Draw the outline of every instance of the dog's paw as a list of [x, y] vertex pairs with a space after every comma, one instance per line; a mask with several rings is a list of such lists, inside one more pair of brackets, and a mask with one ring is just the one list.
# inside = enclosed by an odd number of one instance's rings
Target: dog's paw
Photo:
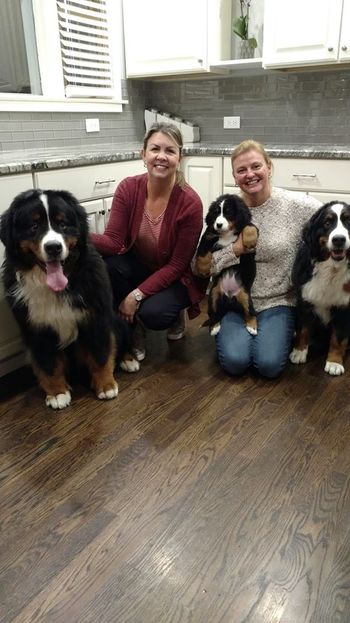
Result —
[[132, 357], [133, 358], [123, 359], [120, 363], [120, 368], [125, 371], [130, 373], [135, 372], [140, 370], [140, 364], [138, 360], [136, 358]]
[[246, 324], [246, 328], [248, 332], [252, 335], [257, 335], [257, 329], [253, 327], [251, 327], [247, 325]]
[[109, 387], [108, 389], [103, 389], [99, 391], [98, 391], [97, 395], [98, 399], [103, 400], [109, 400], [115, 398], [118, 394], [118, 386], [116, 382], [113, 387]]
[[65, 393], [61, 393], [54, 396], [55, 395], [47, 395], [46, 398], [46, 406], [49, 406], [54, 409], [62, 409], [68, 406], [71, 402], [71, 394], [69, 390], [68, 389]]
[[345, 370], [343, 365], [338, 363], [329, 361], [327, 359], [324, 370], [331, 375], [337, 376], [340, 375], [344, 374]]
[[243, 228], [242, 233], [242, 240], [243, 246], [247, 249], [254, 250], [257, 244], [258, 236], [258, 231], [256, 227], [252, 225], [248, 225]]
[[220, 323], [216, 323], [210, 330], [210, 335], [212, 336], [216, 336], [219, 332], [221, 328], [221, 324]]
[[294, 364], [300, 364], [305, 363], [307, 359], [308, 349], [300, 350], [294, 348], [290, 354], [289, 357], [290, 361]]

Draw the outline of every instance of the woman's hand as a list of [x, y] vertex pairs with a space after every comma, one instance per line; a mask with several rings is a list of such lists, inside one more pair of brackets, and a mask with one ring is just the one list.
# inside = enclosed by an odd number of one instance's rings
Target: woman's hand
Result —
[[133, 323], [135, 314], [138, 308], [138, 303], [135, 298], [135, 297], [131, 291], [124, 300], [120, 303], [119, 308], [119, 312], [122, 317], [129, 323]]

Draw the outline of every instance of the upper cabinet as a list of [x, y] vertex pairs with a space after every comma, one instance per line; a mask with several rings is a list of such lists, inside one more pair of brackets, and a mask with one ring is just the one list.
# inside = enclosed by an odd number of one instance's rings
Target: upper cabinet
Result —
[[231, 16], [231, 0], [178, 0], [172, 3], [156, 0], [123, 0], [126, 71], [127, 78], [203, 74], [209, 72], [213, 61], [230, 59], [231, 54], [231, 33], [232, 29]]
[[265, 0], [264, 25], [263, 67], [269, 68], [325, 65], [350, 61], [350, 0], [295, 0], [287, 3], [280, 0]]

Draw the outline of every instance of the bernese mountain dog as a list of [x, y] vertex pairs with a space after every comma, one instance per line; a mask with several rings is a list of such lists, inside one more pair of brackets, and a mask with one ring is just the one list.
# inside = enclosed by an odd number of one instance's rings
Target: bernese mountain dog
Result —
[[325, 371], [332, 375], [340, 375], [344, 373], [344, 358], [350, 335], [350, 205], [340, 201], [332, 201], [319, 208], [311, 218], [303, 230], [302, 241], [296, 256], [292, 273], [292, 281], [297, 293], [297, 327], [294, 347], [290, 355], [290, 360], [296, 364], [304, 363], [307, 359], [310, 337], [317, 326], [321, 325], [328, 330], [330, 337]]
[[208, 296], [208, 319], [203, 325], [209, 325], [210, 335], [216, 335], [220, 331], [222, 319], [229, 309], [243, 314], [248, 332], [254, 335], [257, 333], [257, 322], [251, 294], [251, 289], [256, 273], [255, 250], [258, 237], [258, 231], [251, 221], [251, 212], [242, 199], [235, 195], [223, 194], [210, 204], [206, 217], [206, 228], [202, 236], [196, 252], [194, 266], [196, 274], [206, 277], [210, 274], [210, 267], [212, 256], [212, 252], [223, 248], [235, 242], [241, 233], [244, 247], [253, 252], [241, 254], [239, 263], [228, 268], [224, 268], [220, 273], [212, 278]]
[[15, 197], [7, 211], [2, 215], [0, 227], [0, 238], [5, 247], [5, 259], [2, 276], [6, 295], [31, 356], [32, 365], [40, 385], [46, 394], [46, 404], [55, 409], [67, 407], [71, 401], [71, 393], [66, 374], [72, 349], [80, 363], [87, 367], [91, 378], [91, 386], [99, 399], [111, 399], [118, 395], [118, 385], [113, 374], [117, 361], [123, 369], [131, 372], [139, 369], [139, 364], [129, 352], [129, 330], [127, 324], [114, 313], [111, 288], [104, 262], [88, 239], [88, 224], [86, 212], [71, 193], [63, 191], [35, 189], [24, 192]]

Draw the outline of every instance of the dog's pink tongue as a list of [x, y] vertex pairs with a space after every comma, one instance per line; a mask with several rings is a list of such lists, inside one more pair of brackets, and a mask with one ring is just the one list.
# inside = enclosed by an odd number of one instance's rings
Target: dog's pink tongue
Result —
[[67, 277], [64, 275], [61, 263], [53, 261], [46, 264], [46, 268], [47, 276], [46, 281], [49, 288], [56, 292], [64, 290], [66, 288], [68, 281]]

